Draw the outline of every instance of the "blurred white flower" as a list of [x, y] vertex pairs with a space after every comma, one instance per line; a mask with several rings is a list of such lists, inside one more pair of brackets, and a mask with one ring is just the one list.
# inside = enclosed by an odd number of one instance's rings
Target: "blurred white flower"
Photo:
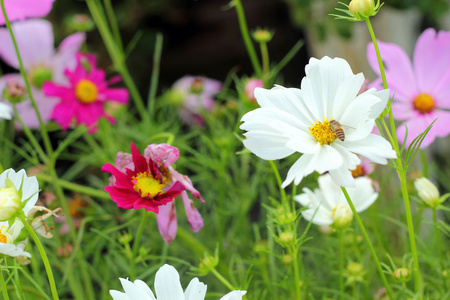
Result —
[[419, 196], [424, 202], [424, 203], [430, 207], [434, 208], [440, 204], [441, 203], [440, 194], [437, 188], [431, 181], [424, 177], [415, 180], [414, 185], [417, 191]]
[[36, 177], [28, 177], [23, 169], [16, 173], [13, 169], [9, 169], [0, 174], [0, 221], [5, 221], [11, 218], [19, 210], [20, 206], [27, 217], [32, 207], [34, 207], [38, 199], [39, 186]]
[[11, 119], [12, 115], [11, 114], [11, 110], [6, 104], [2, 103], [0, 103], [0, 119]]
[[[127, 279], [119, 278], [125, 293], [114, 290], [110, 290], [110, 294], [114, 300], [198, 300], [203, 300], [206, 294], [207, 286], [196, 278], [192, 279], [184, 292], [180, 282], [180, 278], [178, 272], [173, 266], [165, 264], [157, 272], [155, 278], [155, 291], [156, 297], [146, 283], [140, 280], [136, 280], [132, 282]], [[232, 291], [220, 299], [223, 300], [240, 300], [247, 291]]]
[[246, 148], [261, 158], [267, 160], [281, 159], [297, 152], [303, 154], [290, 169], [282, 186], [285, 187], [293, 181], [297, 186], [304, 177], [315, 171], [322, 173], [328, 171], [336, 184], [351, 187], [356, 183], [350, 171], [361, 163], [356, 153], [365, 157], [376, 163], [387, 164], [387, 158], [396, 158], [396, 154], [389, 142], [380, 136], [371, 133], [376, 119], [387, 105], [389, 90], [378, 91], [372, 89], [357, 95], [364, 81], [363, 73], [355, 75], [346, 61], [339, 58], [324, 57], [320, 61], [312, 57], [305, 69], [306, 74], [301, 83], [301, 89], [287, 88], [276, 86], [270, 90], [255, 88], [255, 97], [261, 107], [244, 115], [242, 119], [243, 123], [239, 128], [246, 130], [244, 144]]
[[[340, 187], [334, 183], [330, 175], [328, 174], [318, 177], [319, 187], [313, 191], [307, 188], [302, 189], [304, 193], [294, 197], [295, 201], [308, 208], [301, 213], [305, 219], [317, 225], [333, 225], [333, 227], [341, 228], [346, 226], [352, 221], [353, 215], [349, 205]], [[374, 190], [371, 180], [367, 177], [359, 177], [355, 179], [356, 184], [354, 188], [347, 188], [347, 191], [357, 212], [361, 212], [365, 210], [377, 199], [378, 195]]]

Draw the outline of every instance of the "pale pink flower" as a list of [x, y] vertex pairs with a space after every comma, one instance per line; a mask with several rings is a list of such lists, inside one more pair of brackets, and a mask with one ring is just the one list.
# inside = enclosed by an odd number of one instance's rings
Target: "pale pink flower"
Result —
[[63, 72], [69, 81], [69, 84], [60, 85], [53, 82], [45, 82], [43, 86], [43, 93], [48, 96], [58, 97], [60, 101], [54, 108], [51, 116], [58, 124], [62, 126], [63, 130], [67, 130], [74, 122], [78, 125], [83, 124], [90, 128], [89, 132], [95, 132], [98, 120], [102, 117], [106, 117], [110, 123], [116, 122], [114, 118], [106, 114], [104, 107], [105, 103], [109, 101], [113, 101], [124, 104], [128, 103], [129, 94], [127, 90], [123, 88], [109, 88], [108, 85], [118, 81], [118, 77], [112, 78], [109, 82], [105, 80], [106, 74], [103, 70], [97, 68], [95, 55], [78, 53], [76, 54], [77, 64], [74, 70], [67, 69]]
[[248, 100], [252, 102], [257, 103], [257, 101], [254, 95], [254, 92], [255, 88], [263, 88], [263, 84], [262, 80], [253, 78], [247, 79], [244, 91], [246, 96]]
[[215, 107], [215, 102], [214, 95], [220, 92], [222, 88], [222, 83], [216, 80], [201, 76], [185, 76], [173, 83], [172, 90], [176, 92], [178, 97], [181, 97], [181, 105], [179, 112], [180, 117], [186, 124], [191, 125], [204, 126], [204, 119], [201, 114], [203, 110], [209, 112], [213, 111]]
[[[51, 11], [53, 2], [55, 0], [4, 0], [5, 9], [8, 17], [9, 21], [23, 20], [27, 18], [35, 18], [44, 17]], [[5, 25], [5, 20], [2, 12], [0, 12], [0, 25]]]
[[[12, 23], [12, 27], [22, 59], [23, 65], [31, 84], [31, 91], [35, 100], [44, 123], [49, 122], [52, 110], [59, 100], [57, 98], [44, 95], [41, 89], [44, 82], [50, 80], [58, 84], [64, 84], [68, 82], [63, 73], [66, 68], [71, 69], [75, 67], [76, 61], [75, 56], [85, 39], [85, 33], [76, 33], [69, 36], [62, 42], [56, 51], [54, 47], [54, 40], [53, 31], [51, 23], [45, 20], [34, 19], [21, 22]], [[9, 32], [6, 28], [0, 28], [0, 56], [7, 64], [16, 69], [19, 69], [19, 64]], [[25, 94], [26, 100], [17, 104], [18, 113], [20, 117], [29, 128], [39, 128], [39, 123], [34, 109], [29, 99]], [[0, 78], [0, 96], [9, 83], [15, 83], [24, 90], [25, 85], [24, 80], [20, 74], [16, 73], [12, 74], [8, 74]], [[34, 1], [37, 3], [43, 1]]]
[[[408, 129], [407, 145], [411, 144], [412, 140], [424, 131], [433, 121], [437, 119], [421, 145], [422, 150], [428, 146], [438, 137], [444, 137], [450, 134], [450, 86], [450, 32], [441, 31], [436, 34], [434, 29], [429, 28], [423, 32], [417, 41], [412, 62], [404, 51], [398, 46], [394, 44], [379, 42], [380, 53], [385, 66], [386, 78], [393, 101], [392, 108], [394, 119], [405, 122]], [[367, 50], [368, 60], [373, 70], [379, 75], [379, 68], [373, 44], [369, 44]], [[403, 142], [406, 131], [405, 126], [401, 125], [397, 130], [398, 141]], [[371, 84], [381, 90], [382, 82], [380, 77]]]

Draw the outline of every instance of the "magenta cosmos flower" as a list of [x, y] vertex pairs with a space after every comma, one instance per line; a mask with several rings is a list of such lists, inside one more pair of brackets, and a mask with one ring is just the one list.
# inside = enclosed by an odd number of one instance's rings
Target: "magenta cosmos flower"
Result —
[[[193, 198], [198, 199], [205, 203], [199, 192], [193, 187], [192, 183], [188, 177], [177, 172], [171, 165], [176, 162], [179, 156], [179, 150], [175, 147], [165, 144], [152, 144], [147, 147], [144, 154], [144, 158], [148, 165], [154, 166], [157, 174], [162, 174], [164, 183], [160, 186], [162, 191], [161, 196], [167, 195], [167, 191], [171, 188], [180, 192], [170, 195], [171, 199], [162, 204], [155, 202], [150, 198], [142, 203], [150, 205], [157, 214], [157, 221], [160, 233], [168, 245], [175, 237], [177, 230], [176, 206], [172, 200], [179, 194], [184, 206], [188, 221], [192, 230], [197, 233], [203, 226], [203, 221], [201, 215], [195, 207], [193, 202], [188, 196], [187, 191], [191, 192]], [[110, 173], [113, 175], [110, 179], [110, 186], [105, 188], [109, 193], [110, 188], [116, 185], [117, 177], [111, 172], [112, 168], [125, 175], [135, 170], [135, 163], [134, 154], [118, 152], [116, 159], [116, 168], [106, 163], [102, 170]], [[136, 209], [141, 208], [132, 206], [124, 207], [116, 201], [110, 191], [113, 200], [117, 202], [119, 207]], [[140, 193], [134, 179], [132, 179], [134, 192]], [[132, 153], [135, 148], [134, 144], [132, 144]], [[131, 198], [135, 197], [130, 194], [127, 195]]]
[[[29, 18], [44, 17], [51, 11], [54, 0], [4, 0], [5, 9], [9, 20], [11, 21], [20, 20], [24, 20], [25, 18]], [[5, 25], [5, 20], [3, 14], [4, 13], [0, 13], [0, 25]]]
[[[35, 100], [44, 123], [49, 122], [54, 107], [58, 102], [58, 98], [45, 96], [42, 90], [42, 86], [45, 81], [52, 81], [57, 84], [67, 84], [68, 80], [64, 75], [64, 69], [73, 69], [76, 64], [75, 54], [78, 52], [85, 39], [85, 33], [76, 33], [71, 35], [64, 39], [56, 51], [54, 47], [54, 40], [53, 31], [51, 23], [45, 20], [36, 19], [13, 23], [12, 27], [22, 59], [23, 65], [31, 84], [31, 91]], [[9, 33], [6, 28], [0, 28], [0, 56], [7, 64], [16, 69], [19, 69], [19, 64], [15, 50]], [[17, 104], [18, 114], [28, 128], [39, 128], [39, 123], [34, 109], [27, 95], [23, 95], [26, 100]], [[6, 88], [13, 86], [18, 87], [14, 90], [25, 92], [25, 86], [24, 81], [21, 75], [17, 73], [8, 74], [0, 78], [0, 96]]]
[[128, 102], [129, 95], [127, 90], [123, 88], [109, 88], [108, 84], [114, 83], [118, 81], [118, 76], [108, 82], [104, 79], [106, 75], [104, 71], [96, 67], [96, 59], [94, 55], [88, 54], [76, 53], [77, 65], [73, 71], [67, 69], [63, 72], [69, 81], [69, 85], [58, 85], [52, 82], [46, 82], [43, 86], [43, 93], [48, 96], [58, 97], [60, 101], [54, 108], [51, 117], [65, 130], [69, 128], [74, 120], [77, 125], [84, 124], [91, 128], [88, 132], [93, 132], [97, 129], [95, 125], [101, 117], [106, 117], [111, 123], [115, 122], [114, 118], [106, 114], [104, 110], [104, 106], [107, 101], [115, 101], [124, 104]]
[[[379, 42], [381, 56], [386, 68], [386, 77], [393, 101], [392, 108], [394, 119], [405, 122], [408, 129], [407, 145], [411, 144], [412, 140], [424, 131], [434, 120], [438, 119], [423, 141], [421, 148], [425, 148], [433, 142], [436, 137], [444, 137], [450, 134], [450, 111], [450, 86], [450, 32], [441, 31], [436, 34], [435, 30], [430, 28], [424, 31], [419, 38], [416, 45], [412, 62], [401, 48], [394, 44]], [[373, 70], [379, 75], [379, 69], [373, 45], [369, 43], [367, 53], [369, 62]], [[405, 126], [401, 125], [397, 130], [398, 141], [403, 142], [405, 135]], [[382, 89], [382, 82], [379, 77], [372, 85], [378, 88]]]
[[184, 76], [175, 82], [172, 87], [172, 91], [176, 93], [176, 97], [180, 99], [181, 106], [179, 112], [180, 117], [186, 124], [191, 125], [204, 126], [204, 119], [201, 114], [202, 110], [210, 112], [215, 108], [215, 100], [213, 96], [221, 91], [222, 87], [222, 83], [216, 80], [200, 76]]

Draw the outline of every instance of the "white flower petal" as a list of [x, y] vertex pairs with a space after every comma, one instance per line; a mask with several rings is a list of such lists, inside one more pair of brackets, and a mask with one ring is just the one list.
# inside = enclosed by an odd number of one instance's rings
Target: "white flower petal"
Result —
[[314, 170], [314, 162], [315, 164], [314, 158], [318, 156], [317, 155], [305, 154], [303, 154], [292, 166], [289, 170], [287, 176], [285, 180], [282, 184], [282, 188], [284, 188], [288, 185], [289, 185], [293, 180], [295, 185], [298, 185], [305, 176], [313, 172]]
[[327, 117], [331, 117], [337, 120], [341, 119], [342, 115], [346, 110], [350, 103], [354, 100], [358, 93], [360, 88], [364, 81], [364, 77], [362, 73], [345, 78], [338, 88], [334, 100], [333, 107], [329, 111], [333, 112]]
[[301, 122], [306, 125], [315, 122], [314, 116], [310, 110], [309, 99], [304, 99], [300, 90], [296, 89], [288, 89], [280, 86], [276, 86], [270, 90], [260, 88], [256, 88], [254, 93], [259, 105], [264, 108], [275, 108], [281, 110], [290, 114], [297, 118]]
[[288, 156], [294, 153], [295, 151], [291, 149], [286, 147], [287, 140], [285, 136], [280, 135], [276, 132], [265, 131], [259, 130], [253, 130], [255, 131], [250, 131], [244, 134], [247, 138], [243, 142], [244, 146], [248, 149], [253, 153], [259, 157], [266, 160], [273, 160], [283, 158]]
[[334, 182], [340, 186], [349, 187], [354, 187], [355, 185], [355, 181], [350, 170], [346, 167], [342, 167], [342, 168], [331, 170], [329, 172]]
[[240, 290], [235, 290], [223, 296], [220, 300], [241, 300], [243, 295], [244, 295], [248, 292]]
[[12, 116], [10, 107], [7, 105], [3, 103], [0, 103], [0, 119], [11, 119]]
[[381, 101], [376, 104], [372, 107], [372, 111], [369, 117], [374, 119], [378, 118], [383, 111], [386, 107], [389, 99], [389, 95], [390, 93], [389, 89], [378, 91], [374, 88], [371, 88], [360, 95], [369, 94], [374, 95], [380, 99]]
[[152, 297], [143, 290], [142, 291], [141, 287], [137, 286], [132, 282], [127, 279], [119, 278], [126, 295], [131, 299], [153, 300], [155, 299]]
[[113, 299], [114, 300], [131, 300], [125, 293], [115, 290], [110, 290], [109, 292]]
[[150, 288], [146, 283], [141, 280], [136, 280], [135, 279], [134, 284], [137, 288], [139, 288], [144, 292], [151, 297], [152, 300], [155, 299], [154, 295]]
[[355, 141], [350, 141], [346, 144], [346, 148], [350, 151], [361, 155], [366, 157], [372, 161], [381, 164], [387, 164], [387, 159], [393, 159], [397, 158], [396, 152], [392, 148], [391, 144], [386, 140], [380, 136], [373, 134], [371, 134], [365, 138], [361, 140]]
[[359, 177], [355, 179], [355, 188], [348, 189], [348, 193], [355, 207], [355, 209], [358, 213], [363, 211], [367, 209], [371, 205], [374, 203], [378, 196], [378, 193], [375, 192], [372, 182], [368, 177]]
[[184, 300], [184, 295], [182, 287], [180, 282], [180, 278], [178, 272], [173, 266], [166, 264], [160, 268], [157, 272], [155, 278], [155, 293], [158, 300]]
[[194, 277], [190, 282], [188, 286], [185, 291], [185, 300], [203, 300], [205, 297], [207, 289], [207, 285], [199, 281], [198, 277]]
[[10, 243], [0, 243], [0, 254], [4, 254], [12, 257], [23, 256], [25, 256], [31, 258], [31, 254], [27, 252], [22, 249], [17, 245]]

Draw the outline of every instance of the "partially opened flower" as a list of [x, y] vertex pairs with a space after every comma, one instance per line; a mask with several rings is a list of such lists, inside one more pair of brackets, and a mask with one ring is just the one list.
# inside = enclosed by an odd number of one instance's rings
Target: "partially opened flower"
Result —
[[126, 168], [122, 171], [108, 163], [102, 167], [102, 171], [110, 173], [115, 177], [114, 185], [106, 186], [105, 190], [110, 194], [112, 199], [117, 203], [119, 207], [127, 209], [138, 209], [143, 208], [148, 211], [152, 211], [159, 214], [159, 206], [164, 205], [170, 202], [184, 191], [185, 187], [182, 183], [177, 181], [173, 182], [168, 176], [160, 171], [157, 164], [152, 160], [146, 158], [140, 154], [132, 142], [131, 149], [133, 164], [133, 168]]
[[[85, 39], [85, 33], [76, 33], [69, 36], [62, 42], [56, 51], [54, 47], [54, 39], [52, 26], [49, 21], [36, 19], [11, 24], [14, 33], [18, 47], [22, 57], [23, 65], [31, 84], [31, 91], [44, 123], [49, 122], [54, 106], [58, 103], [58, 98], [47, 96], [42, 92], [42, 84], [47, 81], [52, 81], [58, 84], [66, 84], [68, 81], [63, 73], [65, 68], [74, 69], [76, 62], [75, 56]], [[39, 128], [39, 123], [34, 109], [29, 98], [25, 93], [25, 84], [21, 74], [7, 74], [0, 79], [0, 94], [4, 100], [12, 100], [19, 98], [17, 106], [18, 113], [20, 117], [27, 126], [31, 128]], [[0, 28], [0, 39], [3, 41], [0, 44], [0, 57], [8, 64], [15, 69], [19, 69], [19, 64], [12, 40], [8, 31], [6, 28]], [[12, 91], [11, 87], [16, 87]]]
[[39, 186], [36, 177], [27, 177], [25, 171], [21, 170], [16, 173], [13, 169], [9, 169], [0, 174], [0, 221], [5, 221], [11, 219], [21, 208], [26, 217], [30, 212], [30, 211], [35, 205], [38, 199]]
[[[177, 271], [173, 266], [165, 264], [156, 273], [154, 286], [155, 294], [154, 294], [146, 283], [140, 280], [136, 280], [132, 282], [127, 279], [119, 278], [125, 293], [115, 290], [110, 290], [110, 294], [114, 300], [187, 300], [202, 300], [205, 298], [207, 287], [204, 283], [200, 282], [198, 278], [193, 278], [188, 285], [184, 292], [180, 282], [180, 277]], [[222, 300], [241, 300], [246, 291], [232, 291], [220, 299]]]
[[179, 99], [180, 105], [179, 114], [182, 120], [189, 125], [196, 125], [200, 126], [204, 125], [204, 119], [201, 114], [203, 110], [209, 112], [213, 110], [215, 106], [215, 100], [213, 96], [218, 93], [219, 93], [222, 88], [222, 83], [216, 80], [201, 76], [184, 76], [175, 82], [172, 87], [172, 91], [176, 94]]
[[[191, 181], [188, 176], [180, 174], [173, 168], [172, 164], [176, 162], [179, 156], [179, 150], [175, 147], [165, 144], [152, 144], [145, 149], [144, 156], [149, 164], [153, 164], [156, 168], [165, 178], [168, 183], [177, 183], [182, 185], [183, 189], [180, 196], [184, 206], [188, 221], [193, 231], [198, 232], [203, 226], [203, 220], [199, 212], [195, 207], [193, 202], [189, 197], [187, 191], [191, 193], [194, 199], [197, 199], [204, 203], [200, 193], [194, 188]], [[176, 204], [172, 201], [158, 207], [157, 221], [159, 230], [167, 245], [172, 242], [176, 235], [177, 229]], [[125, 174], [127, 169], [134, 170], [133, 158], [131, 154], [119, 152], [116, 158], [116, 168], [121, 172]], [[111, 176], [110, 181], [110, 185], [114, 185], [116, 181], [115, 177]]]
[[[450, 85], [450, 74], [448, 66], [450, 65], [450, 32], [441, 31], [436, 34], [435, 29], [429, 28], [422, 33], [418, 39], [415, 48], [412, 63], [404, 50], [397, 45], [389, 43], [378, 42], [382, 60], [385, 66], [386, 78], [393, 100], [392, 106], [393, 116], [396, 120], [403, 121], [408, 129], [407, 146], [436, 119], [436, 121], [419, 148], [426, 148], [438, 137], [447, 137], [450, 133]], [[379, 68], [373, 44], [369, 44], [367, 50], [368, 60], [373, 70], [379, 75]], [[403, 123], [397, 130], [397, 135], [399, 142], [403, 143], [406, 132]], [[380, 89], [382, 88], [382, 81], [379, 77], [372, 85]]]
[[[293, 198], [308, 209], [302, 211], [302, 214], [305, 219], [317, 225], [333, 225], [333, 227], [340, 228], [346, 227], [353, 220], [353, 214], [349, 205], [340, 187], [334, 183], [330, 175], [326, 174], [319, 177], [319, 187], [313, 191], [307, 188], [302, 189], [304, 193]], [[371, 180], [367, 177], [359, 177], [355, 179], [356, 186], [352, 188], [347, 188], [347, 191], [357, 212], [361, 212], [365, 210], [377, 199], [378, 195], [374, 190]]]
[[106, 114], [104, 107], [105, 103], [109, 101], [113, 101], [124, 104], [128, 103], [129, 94], [127, 90], [123, 88], [109, 88], [108, 85], [117, 82], [118, 76], [109, 81], [105, 79], [106, 75], [104, 71], [96, 67], [96, 59], [94, 55], [78, 53], [76, 56], [77, 64], [74, 70], [67, 69], [63, 72], [69, 81], [69, 84], [61, 85], [51, 82], [44, 83], [43, 88], [44, 95], [60, 98], [60, 102], [55, 106], [51, 116], [64, 130], [68, 129], [74, 121], [77, 125], [84, 124], [88, 127], [91, 127], [89, 132], [95, 132], [98, 120], [102, 117], [106, 117], [111, 123], [115, 122], [114, 118]]
[[379, 164], [387, 164], [387, 158], [395, 158], [396, 154], [389, 142], [377, 135], [371, 134], [376, 119], [386, 106], [388, 99], [388, 91], [376, 92], [375, 88], [357, 95], [364, 81], [362, 73], [354, 75], [348, 63], [342, 59], [325, 57], [320, 60], [312, 58], [306, 68], [306, 77], [302, 80], [300, 89], [277, 86], [269, 90], [259, 88], [255, 89], [256, 100], [261, 107], [244, 115], [242, 119], [243, 123], [239, 128], [246, 130], [244, 143], [245, 147], [261, 158], [268, 160], [281, 159], [297, 152], [303, 154], [290, 169], [282, 186], [285, 187], [293, 181], [297, 186], [305, 176], [315, 171], [322, 173], [328, 171], [335, 182], [342, 186], [354, 186], [355, 181], [350, 171], [360, 164], [360, 160], [356, 154], [362, 155]]
[[[9, 21], [23, 20], [27, 18], [37, 18], [44, 17], [50, 12], [52, 8], [52, 4], [54, 0], [4, 0], [5, 9], [8, 17]], [[0, 25], [5, 25], [5, 20], [2, 12], [0, 12]]]

